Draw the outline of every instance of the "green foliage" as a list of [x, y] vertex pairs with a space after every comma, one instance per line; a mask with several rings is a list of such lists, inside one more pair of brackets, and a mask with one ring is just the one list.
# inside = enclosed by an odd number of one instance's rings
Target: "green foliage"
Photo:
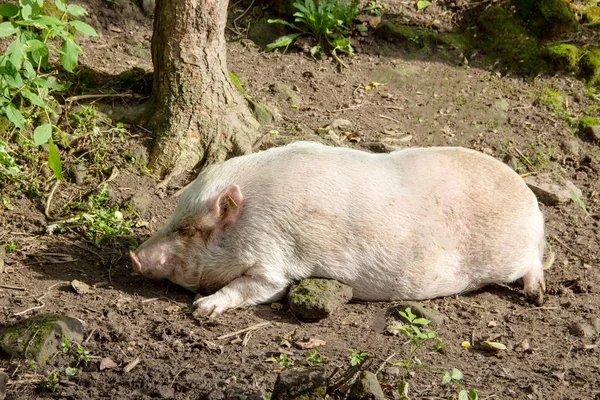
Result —
[[348, 37], [355, 18], [359, 11], [358, 7], [359, 1], [355, 0], [350, 1], [344, 0], [320, 0], [316, 6], [313, 0], [297, 1], [292, 4], [297, 11], [293, 14], [294, 18], [294, 24], [281, 19], [269, 19], [268, 23], [279, 23], [289, 27], [299, 32], [282, 36], [266, 46], [268, 51], [281, 47], [286, 47], [294, 41], [299, 35], [309, 34], [315, 37], [317, 44], [310, 50], [313, 55], [322, 53], [325, 42], [332, 48], [332, 52], [339, 50], [351, 54], [353, 50]]
[[322, 364], [326, 364], [328, 361], [327, 357], [323, 356], [318, 352], [318, 348], [314, 348], [313, 350], [309, 350], [305, 355], [306, 357], [306, 362], [311, 366], [319, 365]]
[[387, 5], [385, 3], [377, 1], [369, 1], [364, 9], [364, 11], [373, 15], [380, 16], [382, 16], [383, 12]]
[[580, 71], [589, 84], [594, 85], [598, 85], [600, 82], [600, 48], [596, 47], [597, 48], [589, 48], [584, 54], [579, 62]]
[[18, 181], [22, 177], [22, 173], [19, 167], [14, 159], [8, 152], [6, 147], [6, 143], [0, 140], [0, 181]]
[[70, 376], [68, 377], [72, 377], [74, 376], [78, 373], [78, 369], [74, 367], [69, 367], [65, 368], [65, 375]]
[[578, 30], [578, 23], [576, 18], [568, 3], [563, 0], [514, 0], [517, 15], [526, 22], [528, 27], [535, 35], [549, 37], [553, 37], [568, 32], [572, 32]]
[[[591, 117], [582, 117], [579, 122], [579, 126], [582, 128], [593, 125], [600, 125], [600, 121], [598, 119]], [[0, 154], [1, 156], [1, 152]]]
[[556, 69], [570, 71], [575, 70], [580, 57], [579, 53], [579, 49], [577, 46], [570, 44], [559, 44], [557, 45], [551, 45], [546, 47], [544, 52], [546, 57], [550, 62], [552, 66]]
[[89, 355], [89, 351], [82, 346], [78, 344], [77, 345], [74, 350], [75, 355], [78, 359], [78, 363], [82, 362], [87, 366], [89, 363], [90, 359]]
[[59, 372], [55, 370], [53, 371], [48, 372], [47, 377], [41, 381], [40, 382], [40, 386], [45, 389], [51, 390], [52, 391], [56, 388], [59, 383]]
[[[72, 18], [87, 15], [85, 9], [78, 5], [72, 4], [67, 5], [63, 0], [54, 0], [54, 5], [60, 13], [60, 17], [44, 14], [44, 0], [19, 0], [18, 5], [8, 4], [0, 5], [0, 14], [6, 20], [0, 24], [0, 37], [8, 37], [12, 38], [5, 51], [0, 57], [0, 108], [15, 127], [23, 131], [32, 125], [38, 125], [34, 132], [34, 144], [39, 145], [47, 143], [49, 147], [48, 163], [56, 178], [62, 179], [62, 169], [57, 147], [53, 139], [53, 131], [58, 131], [58, 127], [52, 124], [52, 119], [57, 117], [51, 96], [52, 92], [66, 89], [69, 84], [59, 82], [52, 74], [48, 60], [51, 53], [58, 54], [61, 65], [67, 72], [72, 72], [77, 64], [79, 55], [82, 51], [75, 41], [75, 32], [93, 36], [98, 34], [89, 24]], [[60, 47], [55, 46], [60, 41]]]
[[281, 353], [279, 357], [279, 365], [282, 367], [289, 367], [294, 365], [293, 361], [289, 360], [286, 354], [285, 353]]
[[361, 364], [365, 361], [369, 353], [365, 352], [361, 352], [350, 348], [351, 349], [347, 349], [352, 353], [349, 355], [350, 363], [353, 367], [354, 366]]

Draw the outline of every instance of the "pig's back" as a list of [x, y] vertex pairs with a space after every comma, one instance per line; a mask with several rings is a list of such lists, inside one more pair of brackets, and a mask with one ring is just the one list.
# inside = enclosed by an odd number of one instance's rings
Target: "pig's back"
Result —
[[463, 148], [421, 148], [404, 150], [389, 154], [372, 154], [344, 148], [334, 148], [312, 143], [298, 143], [276, 150], [259, 162], [244, 166], [238, 181], [246, 200], [240, 226], [252, 226], [254, 246], [264, 245], [273, 249], [272, 263], [283, 263], [291, 279], [314, 276], [336, 279], [353, 286], [355, 298], [367, 300], [414, 299], [437, 297], [475, 288], [504, 277], [520, 278], [524, 262], [543, 239], [543, 219], [534, 196], [515, 172], [494, 158]]

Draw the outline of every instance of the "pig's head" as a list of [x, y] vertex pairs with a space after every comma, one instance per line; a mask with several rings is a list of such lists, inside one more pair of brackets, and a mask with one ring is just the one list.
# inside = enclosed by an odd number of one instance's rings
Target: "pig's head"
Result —
[[217, 264], [219, 237], [228, 225], [235, 223], [241, 214], [244, 200], [240, 188], [234, 184], [208, 192], [204, 190], [202, 181], [197, 181], [182, 194], [174, 213], [164, 227], [145, 242], [134, 252], [130, 252], [134, 272], [153, 279], [167, 279], [190, 290], [194, 291], [200, 288], [206, 288], [202, 279], [202, 273], [206, 267], [213, 267]]

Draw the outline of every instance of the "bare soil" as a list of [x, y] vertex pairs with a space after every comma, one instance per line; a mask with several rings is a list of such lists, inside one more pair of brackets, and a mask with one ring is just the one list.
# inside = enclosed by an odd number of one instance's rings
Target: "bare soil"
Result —
[[[301, 52], [265, 53], [245, 39], [237, 40], [232, 33], [228, 57], [229, 66], [253, 98], [277, 110], [281, 118], [271, 126], [265, 126], [261, 148], [305, 138], [378, 152], [411, 146], [464, 146], [478, 149], [509, 163], [523, 174], [548, 172], [571, 181], [582, 190], [587, 213], [574, 201], [558, 206], [541, 206], [547, 221], [548, 242], [557, 259], [547, 274], [547, 300], [542, 308], [526, 302], [518, 284], [486, 287], [476, 292], [422, 302], [447, 316], [447, 323], [437, 330], [446, 348], [438, 353], [425, 346], [417, 356], [422, 365], [447, 370], [458, 368], [464, 373], [463, 386], [476, 389], [480, 399], [600, 399], [600, 353], [598, 336], [582, 337], [571, 333], [571, 324], [600, 315], [599, 231], [600, 151], [598, 144], [583, 139], [568, 120], [598, 113], [598, 104], [580, 81], [566, 75], [526, 77], [499, 73], [475, 54], [466, 68], [462, 56], [449, 57], [430, 52], [408, 52], [404, 46], [369, 38], [361, 43], [356, 57], [343, 59], [349, 68], [343, 69], [331, 58], [315, 60]], [[33, 198], [14, 194], [11, 207], [0, 212], [0, 241], [17, 245], [5, 256], [6, 269], [0, 276], [0, 327], [42, 312], [62, 313], [83, 320], [86, 338], [83, 344], [93, 358], [73, 377], [66, 377], [63, 369], [77, 361], [59, 353], [47, 365], [31, 368], [26, 361], [0, 356], [0, 370], [10, 375], [7, 400], [59, 397], [79, 399], [203, 398], [260, 398], [271, 393], [278, 372], [287, 366], [264, 361], [283, 352], [295, 366], [307, 365], [305, 351], [293, 346], [297, 340], [317, 338], [325, 341], [318, 352], [328, 358], [327, 373], [348, 370], [350, 349], [368, 352], [373, 372], [383, 364], [379, 377], [388, 398], [398, 398], [396, 387], [403, 377], [410, 383], [410, 398], [457, 398], [456, 387], [441, 384], [441, 375], [422, 369], [403, 371], [390, 365], [407, 357], [410, 346], [406, 338], [385, 333], [394, 303], [349, 303], [336, 316], [314, 323], [301, 323], [290, 313], [286, 303], [231, 310], [211, 321], [197, 321], [187, 312], [194, 295], [170, 283], [147, 281], [132, 273], [126, 254], [132, 244], [122, 237], [96, 244], [74, 227], [50, 236], [44, 231], [51, 221], [43, 214], [53, 182], [49, 177], [42, 187], [43, 197]], [[112, 136], [110, 147], [95, 151], [102, 157], [102, 168], [91, 170], [81, 186], [69, 181], [58, 186], [50, 204], [50, 215], [65, 216], [64, 206], [87, 195], [110, 176], [110, 199], [124, 209], [135, 194], [149, 195], [149, 205], [136, 209], [138, 221], [134, 236], [140, 243], [165, 222], [176, 204], [175, 192], [193, 178], [192, 174], [170, 189], [157, 189], [157, 180], [123, 157], [125, 153], [149, 147], [152, 138], [140, 127], [126, 125], [126, 134]], [[135, 67], [150, 71], [151, 18], [144, 16], [136, 3], [123, 0], [116, 10], [100, 0], [85, 2], [92, 16], [87, 20], [99, 30], [100, 38], [83, 39], [83, 67], [96, 71], [100, 83], [90, 94], [119, 82], [118, 75]], [[270, 87], [276, 82], [287, 84], [301, 98], [298, 107], [276, 99]], [[310, 132], [339, 118], [350, 120], [353, 128], [330, 135]], [[60, 370], [60, 382], [53, 392], [38, 385], [52, 370]], [[69, 284], [75, 278], [92, 286], [90, 294], [77, 294]], [[506, 351], [488, 352], [480, 344], [486, 339], [506, 344]], [[219, 337], [263, 322], [271, 323], [251, 332]], [[109, 356], [118, 366], [100, 371], [100, 360]], [[560, 105], [547, 101], [548, 90], [562, 94]], [[100, 135], [110, 135], [110, 126], [100, 124]], [[140, 363], [126, 373], [123, 368], [138, 358]], [[77, 148], [66, 159], [65, 169], [70, 166]], [[234, 6], [232, 20], [245, 10]]]

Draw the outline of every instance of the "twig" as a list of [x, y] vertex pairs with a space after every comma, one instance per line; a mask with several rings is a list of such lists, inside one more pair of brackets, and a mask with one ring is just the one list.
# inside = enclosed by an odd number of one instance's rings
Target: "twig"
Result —
[[182, 372], [189, 368], [189, 364], [185, 364], [187, 365], [185, 366], [176, 374], [172, 380], [171, 385], [170, 383], [171, 388], [173, 386], [176, 379]]
[[399, 124], [401, 124], [401, 122], [391, 117], [383, 115], [379, 115], [379, 117], [385, 119], [395, 122]]
[[217, 340], [221, 340], [238, 335], [239, 334], [244, 333], [250, 331], [257, 330], [257, 329], [271, 325], [271, 322], [261, 322], [263, 323], [256, 324], [238, 331], [233, 332], [228, 334], [222, 335], [216, 338]]
[[25, 291], [26, 289], [27, 288], [14, 286], [0, 284], [0, 288], [8, 289], [13, 290]]
[[554, 236], [551, 237], [564, 247], [570, 252], [577, 257], [585, 261], [590, 262], [598, 263], [600, 261], [597, 259], [592, 259], [581, 255], [576, 252], [565, 243], [561, 240]]
[[359, 104], [354, 106], [343, 108], [338, 109], [334, 110], [327, 110], [327, 112], [331, 113], [340, 112], [344, 111], [357, 109], [364, 105], [366, 103], [361, 103]]
[[376, 371], [375, 374], [375, 375], [379, 374], [384, 367], [388, 362], [388, 361], [396, 355], [396, 353], [394, 353], [391, 355], [383, 361]]
[[39, 306], [32, 307], [30, 308], [13, 314], [13, 316], [17, 316], [22, 315], [30, 311], [43, 308], [46, 304], [41, 301], [49, 292], [50, 290], [51, 289], [58, 285], [64, 284], [68, 284], [70, 282], [57, 282], [46, 289], [43, 295], [36, 299], [36, 301], [38, 301], [42, 304]]
[[520, 155], [529, 166], [533, 167], [533, 165], [528, 159], [519, 149], [515, 147], [515, 151]]
[[348, 67], [337, 55], [335, 51], [335, 49], [333, 49], [331, 53], [334, 59], [339, 63], [340, 67], [344, 67], [344, 68], [348, 69]]
[[553, 307], [547, 306], [549, 307], [534, 307], [527, 309], [526, 310], [526, 311], [537, 310], [558, 310], [561, 308], [559, 307]]
[[94, 334], [96, 329], [94, 327], [86, 339], [82, 342], [82, 345], [86, 344], [91, 338], [93, 334]]
[[404, 111], [404, 108], [403, 107], [395, 106], [385, 106], [385, 108], [390, 109], [392, 109], [400, 111]]
[[50, 220], [55, 220], [55, 218], [49, 215], [50, 206], [54, 193], [56, 189], [59, 185], [61, 181], [57, 179], [47, 199], [45, 208], [44, 213], [46, 217]]
[[124, 94], [93, 94], [73, 96], [66, 98], [64, 102], [71, 102], [88, 99], [97, 99], [109, 97], [133, 98], [140, 99], [145, 98], [137, 94], [126, 93]]

